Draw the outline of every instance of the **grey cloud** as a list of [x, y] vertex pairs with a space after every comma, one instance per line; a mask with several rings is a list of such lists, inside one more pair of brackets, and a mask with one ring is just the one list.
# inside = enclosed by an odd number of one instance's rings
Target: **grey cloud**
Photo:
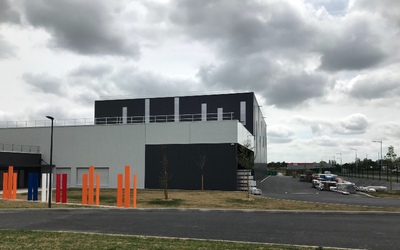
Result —
[[385, 54], [381, 50], [377, 44], [372, 44], [367, 42], [368, 40], [364, 37], [354, 37], [352, 38], [345, 38], [337, 43], [334, 47], [327, 49], [324, 53], [321, 59], [321, 69], [329, 71], [352, 70], [359, 70], [369, 68], [379, 63], [385, 58]]
[[38, 75], [34, 74], [27, 73], [23, 75], [23, 78], [28, 84], [31, 87], [36, 91], [41, 93], [59, 95], [64, 95], [64, 93], [62, 85], [62, 80], [59, 79], [55, 77], [44, 74], [42, 74]]
[[9, 0], [0, 0], [0, 23], [13, 23], [18, 24], [22, 21], [21, 20], [19, 12], [12, 8], [11, 4]]
[[102, 64], [98, 64], [96, 65], [83, 65], [80, 67], [74, 70], [70, 73], [70, 76], [79, 77], [88, 77], [99, 78], [103, 76], [108, 75], [113, 71], [113, 67], [110, 65]]
[[320, 125], [317, 124], [309, 126], [311, 127], [311, 130], [313, 134], [317, 134], [320, 135], [322, 131], [322, 127]]
[[333, 125], [333, 133], [340, 134], [348, 135], [349, 134], [360, 134], [365, 133], [369, 125], [369, 123], [366, 116], [362, 114], [353, 114], [338, 121], [334, 124]]
[[384, 18], [388, 19], [390, 22], [400, 27], [400, 2], [397, 0], [374, 1], [366, 0], [353, 0], [350, 5], [351, 9], [361, 11], [359, 10], [363, 10], [374, 14], [379, 14]]
[[393, 97], [397, 97], [400, 93], [400, 84], [399, 86], [400, 79], [400, 75], [398, 72], [394, 72], [390, 70], [380, 70], [376, 71], [370, 72], [364, 75], [357, 76], [353, 81], [354, 82], [349, 90], [349, 94], [353, 97], [360, 99], [364, 99], [368, 100], [384, 98]]
[[177, 1], [169, 16], [171, 21], [192, 38], [215, 43], [221, 51], [229, 55], [245, 55], [259, 52], [265, 50], [278, 50], [282, 53], [290, 54], [290, 50], [294, 47], [298, 49], [306, 47], [309, 48], [315, 43], [316, 27], [305, 18], [295, 6], [285, 1], [281, 1], [277, 2], [269, 1], [262, 2], [258, 1], [213, 1]]
[[209, 66], [201, 68], [197, 75], [202, 82], [206, 83], [208, 87], [226, 89], [243, 90], [243, 89], [255, 91], [264, 96], [268, 104], [274, 105], [280, 108], [289, 108], [304, 104], [311, 98], [317, 98], [323, 96], [330, 80], [322, 73], [312, 73], [300, 72], [293, 69], [284, 69], [284, 66], [273, 63], [263, 56], [256, 56], [250, 56], [226, 62], [218, 66]]
[[356, 70], [366, 69], [378, 64], [387, 56], [382, 49], [382, 44], [380, 30], [376, 30], [375, 23], [371, 20], [366, 19], [365, 16], [354, 14], [343, 19], [342, 22], [345, 27], [340, 30], [337, 38], [333, 37], [333, 41], [325, 48], [322, 48], [321, 69], [329, 71]]
[[289, 143], [293, 141], [294, 133], [294, 131], [293, 130], [289, 128], [284, 126], [279, 126], [281, 127], [269, 127], [268, 130], [268, 142], [271, 143], [275, 143], [280, 144], [285, 143]]
[[140, 71], [137, 67], [130, 65], [113, 68], [113, 65], [104, 64], [81, 66], [71, 71], [67, 78], [68, 86], [69, 90], [77, 101], [84, 103], [90, 103], [95, 99], [100, 97], [109, 98], [126, 98], [152, 96], [170, 96], [184, 94], [190, 92], [196, 91], [197, 85], [192, 80], [184, 79], [171, 78], [148, 71]]
[[292, 74], [288, 72], [280, 78], [271, 86], [265, 89], [263, 93], [267, 98], [267, 102], [283, 108], [290, 108], [306, 103], [309, 99], [316, 98], [323, 96], [325, 92], [327, 85], [329, 81], [324, 75], [317, 73], [305, 73], [307, 72], [292, 73]]
[[13, 57], [15, 56], [14, 48], [8, 42], [3, 39], [1, 35], [0, 36], [0, 59], [3, 59]]
[[186, 92], [186, 93], [194, 90], [195, 86], [194, 82], [190, 80], [172, 79], [150, 72], [140, 71], [132, 67], [128, 67], [116, 72], [108, 80], [115, 83], [121, 94], [122, 93], [126, 93], [123, 95], [144, 96], [160, 96], [179, 95]]
[[252, 88], [256, 90], [261, 90], [272, 76], [272, 72], [278, 69], [268, 60], [261, 56], [249, 56], [239, 59], [231, 60], [218, 66], [211, 65], [200, 69], [197, 75], [201, 80], [209, 86], [218, 86], [224, 88], [232, 88], [236, 89], [241, 88]]
[[316, 118], [318, 119], [299, 116], [293, 117], [293, 121], [306, 126], [310, 126], [311, 129], [314, 134], [330, 133], [344, 135], [357, 134], [361, 134], [366, 132], [366, 130], [369, 126], [369, 122], [366, 116], [362, 114], [357, 113], [338, 119], [329, 118], [331, 119]]
[[326, 146], [333, 147], [338, 145], [338, 144], [335, 139], [331, 138], [327, 136], [323, 136], [321, 137], [315, 138], [312, 140], [314, 145]]
[[25, 1], [25, 13], [28, 21], [35, 27], [43, 27], [52, 34], [54, 46], [74, 51], [75, 52], [88, 55], [107, 55], [138, 56], [139, 52], [139, 48], [137, 44], [128, 41], [129, 36], [123, 34], [124, 31], [116, 29], [113, 25], [113, 18], [112, 14], [107, 7], [101, 1], [93, 1], [61, 0], [57, 1], [47, 0], [40, 0], [36, 1]]
[[399, 138], [400, 138], [400, 125], [398, 123], [394, 123], [393, 122], [389, 123], [382, 125], [382, 131], [390, 138], [394, 138], [392, 137]]

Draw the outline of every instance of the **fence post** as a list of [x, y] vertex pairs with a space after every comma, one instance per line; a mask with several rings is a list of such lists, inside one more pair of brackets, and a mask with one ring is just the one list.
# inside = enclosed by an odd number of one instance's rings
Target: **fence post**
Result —
[[124, 200], [124, 207], [126, 208], [130, 207], [130, 166], [125, 166], [125, 181]]
[[118, 174], [117, 179], [118, 177], [117, 184], [118, 182], [117, 191], [117, 207], [121, 207], [122, 205], [122, 186], [123, 176], [122, 174]]
[[82, 177], [82, 204], [85, 205], [87, 204], [87, 174], [83, 174]]
[[67, 201], [67, 174], [62, 174], [62, 198], [61, 202], [64, 203], [68, 202]]

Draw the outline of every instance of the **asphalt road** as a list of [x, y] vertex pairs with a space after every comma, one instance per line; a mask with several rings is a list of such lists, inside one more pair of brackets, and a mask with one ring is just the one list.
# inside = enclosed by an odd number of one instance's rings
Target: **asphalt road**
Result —
[[261, 182], [262, 181], [257, 182], [257, 187], [263, 190], [263, 196], [281, 199], [298, 200], [303, 201], [318, 202], [340, 204], [345, 204], [366, 206], [389, 207], [400, 207], [400, 199], [382, 198], [377, 198], [371, 197], [361, 194], [355, 194], [345, 195], [328, 191], [319, 191], [316, 189], [311, 187], [311, 183], [305, 182], [300, 182], [298, 178], [297, 179], [287, 176], [271, 176]]
[[133, 209], [26, 209], [22, 210], [0, 210], [0, 229], [8, 229], [79, 231], [117, 234], [212, 239], [289, 244], [368, 249], [398, 249], [400, 242], [400, 238], [398, 234], [400, 230], [400, 214], [391, 213], [342, 213], [332, 212], [328, 213], [304, 212], [256, 211], [192, 210], [181, 210], [151, 209], [147, 210]]

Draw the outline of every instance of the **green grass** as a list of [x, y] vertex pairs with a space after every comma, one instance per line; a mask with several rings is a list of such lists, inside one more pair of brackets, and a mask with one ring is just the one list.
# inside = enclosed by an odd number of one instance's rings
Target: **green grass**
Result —
[[114, 249], [193, 249], [219, 249], [242, 250], [250, 249], [271, 250], [298, 250], [325, 249], [327, 248], [294, 246], [288, 245], [249, 243], [245, 243], [222, 241], [215, 241], [195, 240], [171, 238], [113, 235], [64, 232], [23, 231], [4, 230], [0, 230], [0, 236], [1, 240], [0, 249], [4, 250], [9, 249], [80, 249], [105, 249], [109, 250]]
[[182, 205], [183, 201], [182, 199], [172, 199], [168, 200], [160, 199], [155, 199], [150, 201], [149, 200], [149, 204], [155, 205], [159, 205], [165, 207], [176, 207]]
[[395, 190], [393, 191], [381, 191], [370, 193], [369, 194], [376, 197], [387, 198], [400, 198], [400, 192], [399, 190]]

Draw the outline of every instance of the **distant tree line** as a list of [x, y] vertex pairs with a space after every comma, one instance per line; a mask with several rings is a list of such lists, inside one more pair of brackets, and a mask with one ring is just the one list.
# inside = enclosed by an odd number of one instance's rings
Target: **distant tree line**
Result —
[[273, 169], [271, 168], [275, 169], [282, 168], [286, 168], [288, 164], [284, 161], [282, 162], [271, 162], [267, 164], [268, 169]]

